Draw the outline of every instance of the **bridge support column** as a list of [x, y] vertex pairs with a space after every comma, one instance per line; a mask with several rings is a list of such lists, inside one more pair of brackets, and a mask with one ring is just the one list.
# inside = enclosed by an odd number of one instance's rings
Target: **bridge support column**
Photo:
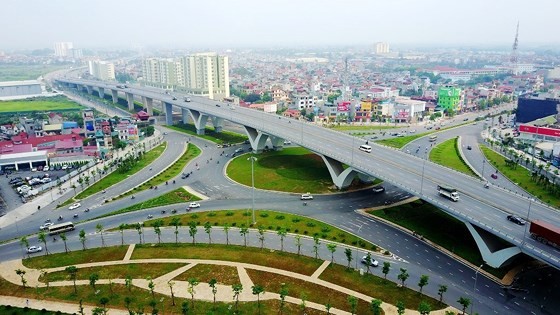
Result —
[[127, 91], [126, 96], [128, 104], [128, 109], [130, 110], [134, 110], [134, 95], [132, 93], [128, 93]]
[[189, 110], [190, 113], [198, 135], [204, 135], [205, 133], [205, 127], [208, 120], [208, 115], [195, 110], [190, 109], [192, 110]]
[[212, 123], [214, 127], [215, 131], [216, 132], [218, 133], [222, 131], [223, 127], [223, 125], [224, 119], [220, 117], [212, 116], [211, 119]]
[[116, 90], [111, 90], [112, 99], [113, 103], [116, 103], [114, 104], [118, 103], [118, 91]]
[[166, 123], [167, 125], [171, 125], [173, 124], [173, 120], [172, 105], [171, 103], [164, 102], [165, 113]]
[[360, 173], [350, 167], [344, 169], [341, 162], [327, 156], [320, 155], [325, 163], [333, 181], [333, 182], [338, 189], [341, 189], [349, 187], [355, 177]]
[[188, 109], [182, 108], [181, 110], [182, 118], [182, 122], [183, 124], [187, 124], [188, 123], [189, 111]]
[[98, 89], [99, 97], [102, 99], [104, 99], [104, 88], [99, 87]]
[[283, 150], [284, 140], [283, 138], [278, 137], [274, 136], [270, 136], [271, 144], [272, 142], [272, 147], [275, 151], [279, 151]]
[[88, 86], [86, 85], [85, 87], [87, 91], [88, 94], [92, 95], [94, 90], [92, 86]]
[[261, 153], [265, 147], [266, 143], [268, 139], [269, 135], [261, 132], [254, 128], [246, 126], [244, 126], [247, 136], [248, 134], [249, 141], [253, 151], [253, 153]]
[[495, 268], [499, 268], [505, 265], [517, 255], [521, 253], [521, 251], [519, 247], [513, 245], [504, 248], [503, 241], [496, 236], [478, 227], [473, 225], [469, 222], [463, 222], [473, 237], [478, 248], [485, 263], [491, 267]]
[[144, 97], [144, 95], [142, 98], [143, 104], [147, 111], [148, 115], [152, 116], [153, 114], [153, 99], [148, 97]]

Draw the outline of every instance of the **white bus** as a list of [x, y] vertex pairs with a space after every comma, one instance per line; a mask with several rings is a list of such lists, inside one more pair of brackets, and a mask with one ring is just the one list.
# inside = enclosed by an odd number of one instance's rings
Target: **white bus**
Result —
[[437, 135], [433, 135], [429, 137], [429, 141], [431, 142], [435, 142], [437, 139]]
[[366, 145], [360, 145], [359, 149], [362, 151], [369, 153], [371, 153], [372, 148], [370, 147], [372, 146]]
[[71, 222], [64, 222], [66, 223], [56, 224], [48, 227], [49, 236], [50, 235], [54, 235], [65, 232], [74, 230], [75, 228], [73, 223]]

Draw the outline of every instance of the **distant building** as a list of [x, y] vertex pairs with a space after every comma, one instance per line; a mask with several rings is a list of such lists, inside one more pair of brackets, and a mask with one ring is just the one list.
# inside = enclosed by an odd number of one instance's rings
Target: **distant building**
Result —
[[42, 92], [41, 84], [35, 80], [28, 80], [24, 81], [10, 81], [0, 82], [0, 98], [6, 97], [7, 98], [19, 96], [23, 96], [40, 95]]
[[54, 44], [55, 56], [62, 57], [74, 57], [71, 55], [71, 51], [73, 48], [73, 43], [71, 42], [57, 42]]
[[377, 42], [375, 45], [375, 52], [377, 55], [388, 54], [390, 51], [389, 44], [385, 42]]
[[440, 87], [438, 91], [438, 106], [439, 106], [446, 110], [450, 109], [456, 111], [460, 111], [462, 108], [461, 104], [462, 94], [462, 89], [455, 87]]
[[115, 69], [114, 64], [104, 61], [99, 61], [89, 60], [88, 65], [90, 74], [96, 78], [104, 81], [115, 80]]

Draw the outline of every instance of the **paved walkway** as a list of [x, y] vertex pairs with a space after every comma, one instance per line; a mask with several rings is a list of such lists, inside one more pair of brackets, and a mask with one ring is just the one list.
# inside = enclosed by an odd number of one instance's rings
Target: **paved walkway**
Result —
[[[323, 280], [319, 279], [320, 274], [328, 267], [330, 261], [326, 261], [310, 276], [284, 270], [252, 264], [226, 261], [198, 259], [139, 259], [129, 260], [136, 244], [131, 244], [123, 260], [115, 261], [108, 261], [79, 264], [75, 266], [79, 269], [93, 267], [128, 264], [173, 263], [186, 264], [176, 269], [152, 280], [155, 285], [154, 291], [161, 294], [170, 295], [169, 283], [175, 278], [181, 274], [199, 264], [212, 265], [225, 265], [237, 268], [239, 279], [244, 289], [239, 296], [239, 301], [256, 301], [256, 296], [252, 294], [250, 288], [254, 285], [246, 269], [257, 270], [294, 278], [323, 286], [350, 296], [354, 296], [367, 302], [371, 301], [372, 297]], [[64, 271], [65, 267], [48, 268], [41, 270], [27, 268], [22, 263], [21, 259], [0, 263], [0, 276], [13, 284], [21, 285], [21, 279], [14, 270], [20, 269], [26, 271], [25, 276], [29, 287], [46, 287], [45, 283], [38, 281], [42, 271], [51, 272]], [[69, 314], [77, 311], [77, 305], [62, 302], [33, 300], [28, 304], [31, 308], [61, 310], [66, 310], [70, 307]], [[194, 297], [199, 300], [212, 301], [214, 297], [210, 288], [206, 283], [201, 283], [194, 288]], [[232, 302], [233, 292], [231, 286], [217, 284], [216, 301]], [[173, 290], [176, 297], [190, 298], [187, 281], [173, 281]], [[24, 299], [7, 297], [2, 299], [3, 303], [16, 306], [25, 304]], [[150, 280], [144, 279], [133, 279], [132, 284], [145, 290], [149, 290], [148, 285]], [[395, 306], [383, 302], [382, 307], [386, 314], [397, 314]], [[281, 299], [278, 293], [266, 292], [261, 296], [261, 300]], [[126, 279], [100, 279], [97, 284], [108, 284], [110, 280], [113, 283], [124, 284]], [[73, 281], [56, 281], [48, 283], [51, 286], [73, 286]], [[324, 305], [306, 301], [306, 307], [324, 311]], [[289, 297], [285, 301], [296, 304], [301, 304], [301, 299]], [[88, 286], [89, 280], [77, 280], [75, 285]], [[331, 309], [331, 313], [345, 315], [350, 313], [337, 309]], [[432, 314], [445, 314], [446, 310], [458, 311], [448, 306], [448, 309], [432, 312]], [[111, 310], [109, 314], [122, 314], [122, 310]], [[407, 310], [406, 314], [418, 314], [418, 312], [411, 310]]]

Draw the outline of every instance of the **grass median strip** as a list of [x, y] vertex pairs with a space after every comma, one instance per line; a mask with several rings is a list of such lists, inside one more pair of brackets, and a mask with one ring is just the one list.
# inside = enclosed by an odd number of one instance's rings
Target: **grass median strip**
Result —
[[20, 100], [4, 101], [0, 101], [0, 113], [30, 112], [35, 111], [39, 111], [43, 112], [46, 111], [71, 110], [80, 110], [85, 108], [75, 102], [68, 99], [64, 96], [55, 96], [57, 97], [47, 98], [42, 97], [38, 98], [32, 98], [28, 100]]
[[58, 253], [45, 256], [40, 256], [24, 259], [23, 263], [25, 267], [38, 269], [47, 268], [52, 268], [80, 264], [96, 262], [119, 260], [123, 259], [128, 249], [128, 246], [114, 246], [112, 247], [87, 249], [86, 251], [80, 250], [73, 251], [66, 253]]
[[458, 138], [452, 138], [441, 143], [434, 147], [430, 152], [430, 160], [440, 165], [442, 165], [458, 171], [471, 176], [476, 177], [476, 175], [467, 165], [461, 157], [458, 151]]
[[[78, 272], [76, 274], [76, 280], [88, 280], [91, 274], [98, 274], [100, 279], [124, 279], [128, 276], [135, 278], [145, 278], [147, 277], [156, 278], [168, 273], [185, 265], [186, 264], [168, 263], [150, 263], [148, 264], [131, 264], [121, 265], [103, 266], [83, 268], [78, 268]], [[67, 271], [63, 270], [63, 271], [52, 272], [47, 274], [46, 277], [50, 281], [58, 281], [71, 280]], [[38, 281], [46, 282], [45, 276], [41, 276]]]
[[175, 125], [166, 125], [165, 127], [184, 133], [208, 140], [218, 144], [227, 143], [233, 144], [236, 143], [241, 143], [249, 139], [248, 137], [240, 134], [228, 131], [215, 132], [215, 128], [206, 127], [204, 136], [197, 134], [196, 129], [193, 124], [177, 124]]
[[187, 281], [191, 278], [195, 278], [202, 282], [209, 283], [211, 279], [217, 279], [218, 284], [227, 285], [232, 285], [240, 282], [239, 276], [236, 267], [223, 265], [197, 264], [197, 265], [184, 272], [173, 279], [175, 281]]

